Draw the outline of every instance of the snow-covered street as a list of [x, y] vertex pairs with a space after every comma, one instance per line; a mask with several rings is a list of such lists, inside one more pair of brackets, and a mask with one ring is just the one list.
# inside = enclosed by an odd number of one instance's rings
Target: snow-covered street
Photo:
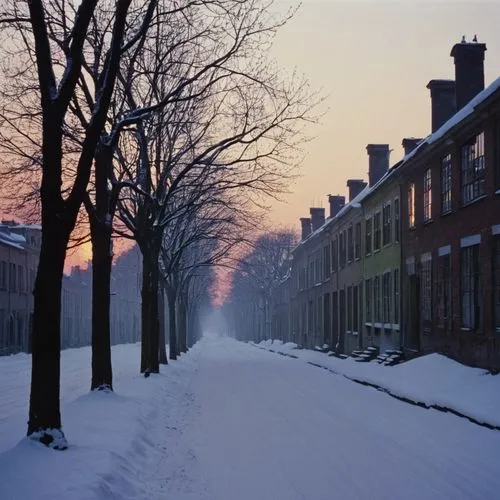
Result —
[[[28, 355], [0, 359], [0, 416], [0, 491], [0, 499], [103, 499], [112, 498], [201, 500], [390, 499], [496, 499], [500, 490], [500, 432], [480, 427], [456, 416], [416, 407], [311, 365], [226, 338], [205, 338], [180, 360], [162, 369], [162, 375], [145, 379], [136, 374], [139, 345], [119, 346], [113, 350], [116, 369], [116, 395], [88, 394], [88, 348], [63, 352], [63, 428], [72, 446], [67, 452], [54, 452], [24, 440], [16, 445], [24, 430], [26, 411], [23, 365], [28, 369]], [[8, 392], [9, 379], [20, 380], [18, 389]], [[11, 368], [17, 357], [18, 374]], [[70, 355], [71, 367], [64, 361]]]

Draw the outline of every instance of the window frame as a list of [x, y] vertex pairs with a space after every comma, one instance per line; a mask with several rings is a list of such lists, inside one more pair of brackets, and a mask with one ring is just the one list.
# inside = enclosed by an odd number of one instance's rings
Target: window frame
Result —
[[461, 205], [465, 206], [482, 198], [486, 195], [486, 164], [484, 136], [484, 131], [481, 131], [461, 146], [460, 164], [461, 178]]
[[385, 203], [382, 210], [382, 246], [384, 247], [392, 243], [392, 204], [390, 200], [389, 202]]
[[[480, 268], [479, 258], [480, 244], [461, 247], [460, 258], [461, 265], [460, 278], [461, 328], [467, 330], [473, 330], [477, 331], [481, 329], [482, 309], [482, 298]], [[465, 306], [468, 306], [468, 314], [465, 314]], [[468, 316], [466, 323], [466, 316]]]
[[382, 241], [382, 219], [381, 212], [379, 211], [374, 214], [373, 235], [373, 252], [377, 252], [381, 249]]
[[373, 219], [374, 218], [370, 217], [366, 219], [365, 220], [365, 254], [366, 256], [371, 255], [371, 254], [373, 250]]
[[354, 259], [356, 260], [360, 260], [361, 258], [361, 233], [362, 235], [361, 226], [361, 222], [357, 222], [355, 226], [354, 235]]
[[450, 152], [441, 159], [440, 173], [441, 185], [441, 204], [440, 209], [442, 215], [450, 213], [452, 210], [452, 157]]
[[432, 221], [432, 168], [427, 168], [424, 173], [423, 186], [423, 222], [426, 223]]
[[408, 226], [410, 230], [416, 227], [416, 187], [414, 181], [408, 185]]

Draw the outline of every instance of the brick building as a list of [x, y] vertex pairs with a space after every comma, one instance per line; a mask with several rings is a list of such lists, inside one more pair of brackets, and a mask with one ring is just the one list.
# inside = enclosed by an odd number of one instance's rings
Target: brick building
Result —
[[413, 152], [406, 156], [398, 170], [402, 195], [404, 281], [403, 285], [405, 326], [404, 331], [404, 346], [408, 351], [445, 353], [465, 363], [500, 370], [500, 174], [500, 78], [484, 90], [484, 43], [456, 43], [451, 53], [455, 63], [456, 81], [433, 80], [429, 83], [432, 105], [432, 132]]
[[286, 297], [290, 297], [289, 318], [280, 324], [289, 324], [290, 333], [285, 337], [309, 347], [325, 343], [343, 353], [372, 346], [378, 349], [403, 348], [409, 356], [432, 352], [441, 352], [465, 363], [500, 371], [500, 78], [484, 89], [484, 43], [462, 41], [451, 50], [455, 65], [455, 80], [431, 80], [427, 86], [431, 96], [431, 134], [424, 139], [407, 138], [403, 140], [404, 158], [389, 168], [389, 145], [367, 145], [369, 159], [368, 186], [361, 180], [348, 180], [349, 200], [344, 206], [344, 196], [330, 196], [330, 217], [325, 220], [323, 208], [311, 208], [311, 218], [302, 218], [302, 240], [292, 252], [291, 274], [289, 279], [280, 285], [280, 318], [286, 313]]

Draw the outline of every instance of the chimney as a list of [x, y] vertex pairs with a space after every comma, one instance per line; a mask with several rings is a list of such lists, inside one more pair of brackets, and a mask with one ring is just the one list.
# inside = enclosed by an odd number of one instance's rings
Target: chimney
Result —
[[311, 233], [311, 219], [309, 218], [300, 218], [301, 226], [301, 240], [305, 240]]
[[454, 45], [450, 54], [454, 59], [455, 65], [456, 99], [457, 111], [463, 108], [473, 98], [484, 89], [484, 54], [486, 50], [486, 45], [482, 43], [478, 43], [475, 36], [473, 42], [466, 42], [464, 36], [462, 42]]
[[318, 229], [324, 224], [325, 220], [325, 209], [323, 208], [317, 208], [312, 207], [310, 210], [311, 219], [312, 231], [316, 231]]
[[431, 100], [431, 110], [432, 118], [431, 116], [432, 134], [438, 129], [455, 114], [457, 110], [456, 101], [456, 83], [452, 80], [432, 80], [427, 84], [427, 88], [430, 90]]
[[389, 155], [390, 153], [388, 144], [368, 144], [366, 148], [369, 158], [369, 183], [370, 187], [376, 184], [388, 170], [389, 166]]
[[347, 182], [347, 186], [349, 189], [349, 202], [350, 202], [365, 188], [367, 184], [365, 181], [358, 179], [349, 179]]
[[343, 207], [345, 204], [345, 198], [344, 196], [336, 195], [329, 195], [328, 198], [329, 203], [330, 207], [330, 218], [334, 218]]
[[417, 146], [422, 140], [421, 138], [404, 138], [402, 142], [402, 146], [404, 150], [404, 154], [405, 156], [411, 153]]

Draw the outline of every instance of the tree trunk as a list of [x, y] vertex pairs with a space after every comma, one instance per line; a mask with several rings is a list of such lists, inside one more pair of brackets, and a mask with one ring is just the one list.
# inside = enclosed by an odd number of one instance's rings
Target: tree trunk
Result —
[[187, 352], [187, 312], [185, 302], [181, 299], [179, 302], [179, 323], [178, 330], [179, 334], [178, 346], [180, 352], [183, 353]]
[[176, 298], [175, 293], [171, 290], [167, 290], [167, 295], [169, 314], [169, 344], [170, 360], [177, 360], [177, 343], [176, 320]]
[[164, 294], [164, 290], [162, 286], [160, 286], [158, 295], [159, 311], [159, 360], [160, 364], [168, 364], [168, 360], [166, 350], [165, 322], [165, 311]]
[[32, 364], [29, 418], [27, 435], [51, 447], [62, 449], [67, 448], [67, 443], [61, 431], [60, 398], [60, 352], [61, 332], [60, 325], [63, 270], [70, 230], [65, 229], [56, 209], [51, 214], [43, 218], [42, 240], [37, 274], [34, 291], [34, 306], [32, 340]]
[[149, 349], [150, 347], [149, 356], [150, 372], [155, 373], [159, 373], [159, 316], [158, 297], [159, 277], [158, 256], [159, 258], [158, 251], [151, 262], [151, 287], [150, 292], [151, 296], [150, 317], [150, 340]]
[[142, 334], [141, 357], [141, 373], [159, 373], [159, 334], [158, 301], [159, 269], [158, 268], [159, 246], [155, 242], [154, 238], [152, 238], [141, 246], [143, 261], [143, 273], [141, 315], [142, 321], [141, 330]]
[[101, 221], [91, 219], [92, 257], [92, 375], [91, 390], [112, 390], [111, 336], [110, 327], [110, 305], [112, 257], [111, 246], [111, 228]]
[[108, 187], [108, 176], [112, 163], [113, 148], [100, 145], [96, 150], [95, 165], [96, 209], [89, 213], [92, 245], [92, 375], [91, 390], [112, 390], [111, 335], [110, 328], [110, 307], [112, 256], [112, 230], [110, 208], [110, 199]]

